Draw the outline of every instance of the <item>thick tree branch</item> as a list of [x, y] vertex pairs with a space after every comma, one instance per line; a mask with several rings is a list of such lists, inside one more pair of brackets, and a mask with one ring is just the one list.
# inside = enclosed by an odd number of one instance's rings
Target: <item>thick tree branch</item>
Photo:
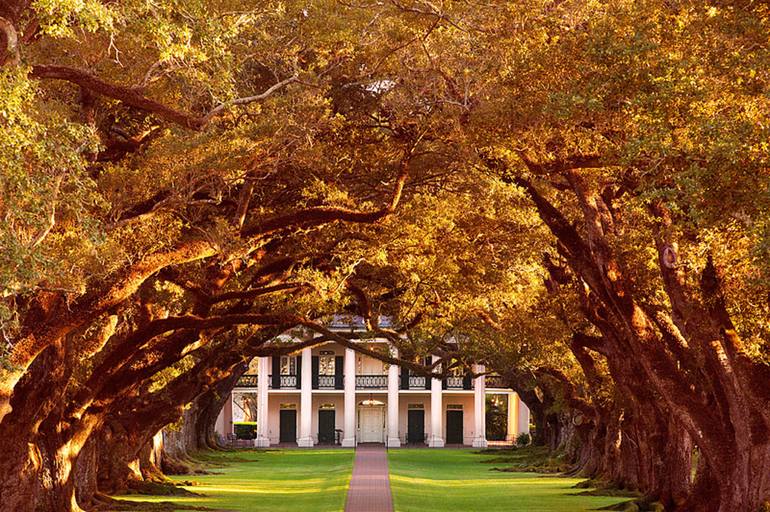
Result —
[[163, 119], [186, 128], [199, 131], [206, 127], [214, 118], [220, 115], [231, 106], [243, 105], [265, 99], [278, 90], [297, 80], [298, 76], [294, 75], [275, 84], [261, 94], [237, 99], [221, 104], [202, 116], [198, 116], [177, 110], [152, 99], [148, 98], [137, 89], [108, 82], [86, 71], [70, 67], [57, 65], [34, 65], [31, 72], [31, 77], [39, 79], [55, 79], [67, 81], [78, 85], [96, 94], [118, 100], [129, 106], [154, 114]]
[[0, 68], [7, 63], [9, 63], [13, 65], [18, 63], [20, 59], [19, 47], [18, 46], [18, 36], [17, 31], [12, 22], [0, 16]]
[[288, 228], [307, 228], [335, 221], [341, 221], [353, 223], [374, 223], [395, 212], [397, 206], [400, 201], [409, 172], [409, 164], [414, 145], [407, 152], [400, 164], [399, 170], [389, 202], [381, 209], [369, 212], [337, 207], [313, 207], [258, 222], [243, 230], [243, 235], [249, 237], [268, 234]]

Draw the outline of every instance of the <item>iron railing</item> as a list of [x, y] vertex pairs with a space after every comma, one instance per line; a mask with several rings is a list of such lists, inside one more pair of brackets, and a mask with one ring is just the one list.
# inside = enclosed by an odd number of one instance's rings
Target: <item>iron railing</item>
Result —
[[387, 375], [356, 375], [356, 389], [387, 389]]
[[446, 378], [446, 385], [447, 389], [464, 389], [464, 377], [459, 376], [451, 376]]
[[336, 377], [333, 375], [318, 375], [318, 389], [335, 389], [336, 385]]
[[409, 376], [409, 389], [427, 389], [427, 381], [426, 377], [422, 376]]
[[[356, 389], [387, 389], [387, 375], [356, 375]], [[278, 388], [273, 387], [273, 375], [268, 375], [268, 384], [270, 389], [297, 389], [297, 374], [292, 375], [281, 375]], [[335, 389], [342, 387], [337, 385], [338, 376], [330, 375], [318, 375], [318, 389]], [[240, 377], [236, 383], [235, 388], [258, 387], [258, 375], [246, 374]], [[429, 380], [423, 376], [409, 376], [409, 389], [428, 389]], [[502, 377], [497, 375], [485, 375], [485, 384], [486, 388], [506, 388]], [[446, 389], [465, 389], [464, 378], [460, 376], [451, 376], [446, 378]], [[472, 379], [470, 388], [474, 388], [476, 379]]]
[[269, 389], [297, 389], [297, 374], [291, 374], [289, 375], [280, 375], [279, 377], [278, 388], [274, 384], [273, 375], [269, 375], [268, 378]]

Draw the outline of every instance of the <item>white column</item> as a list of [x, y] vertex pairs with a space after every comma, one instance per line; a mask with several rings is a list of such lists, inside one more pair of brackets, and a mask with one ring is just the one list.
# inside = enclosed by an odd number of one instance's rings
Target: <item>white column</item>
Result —
[[342, 447], [356, 447], [356, 422], [355, 367], [355, 353], [353, 349], [346, 348], [344, 363], [344, 423]]
[[[388, 425], [387, 448], [393, 448], [400, 447], [399, 429], [399, 369], [398, 365], [391, 364], [388, 371]], [[398, 351], [392, 346], [390, 352], [392, 357], [398, 357]]]
[[519, 405], [518, 426], [517, 433], [529, 433], [530, 415], [530, 411], [528, 407], [523, 402], [519, 401]]
[[[442, 398], [442, 380], [433, 378], [431, 381], [431, 433], [428, 442], [428, 446], [432, 448], [439, 448], [444, 447], [445, 442], [442, 436], [443, 415]], [[433, 363], [439, 358], [436, 356], [432, 356]]]
[[[485, 404], [485, 376], [481, 375], [475, 379], [474, 386], [474, 408], [475, 430], [472, 446], [476, 448], [485, 448], [488, 444], [486, 439]], [[484, 365], [476, 365], [476, 373], [483, 373], [485, 369]]]
[[519, 398], [517, 392], [511, 392], [507, 394], [508, 399], [507, 410], [508, 411], [507, 418], [507, 431], [506, 440], [510, 442], [515, 442], [515, 439], [519, 431]]
[[302, 350], [301, 371], [301, 393], [300, 416], [300, 435], [298, 442], [298, 447], [312, 447], [314, 444], [312, 436], [312, 357], [311, 348], [307, 347]]
[[262, 448], [270, 446], [268, 431], [268, 397], [269, 379], [268, 374], [270, 366], [270, 357], [260, 357], [258, 363], [258, 391], [257, 414], [257, 436], [255, 440], [255, 447]]

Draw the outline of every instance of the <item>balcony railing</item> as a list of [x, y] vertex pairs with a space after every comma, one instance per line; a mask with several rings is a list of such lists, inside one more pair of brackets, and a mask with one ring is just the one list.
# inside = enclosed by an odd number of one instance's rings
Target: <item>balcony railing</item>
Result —
[[272, 374], [268, 376], [269, 389], [297, 389], [297, 374], [283, 375], [279, 375], [278, 386], [275, 386], [274, 377]]
[[427, 383], [426, 377], [422, 376], [409, 376], [409, 389], [427, 389], [426, 381]]
[[[356, 389], [387, 389], [387, 375], [356, 375]], [[297, 375], [280, 375], [279, 380], [279, 387], [274, 387], [273, 375], [268, 375], [269, 389], [298, 389]], [[318, 384], [317, 389], [343, 389], [341, 376], [329, 375], [318, 375]], [[253, 388], [258, 387], [258, 375], [246, 374], [241, 376], [235, 384], [235, 388]], [[412, 376], [408, 380], [409, 385], [408, 389], [414, 390], [429, 389], [429, 381], [423, 376]], [[451, 376], [446, 378], [446, 389], [466, 389], [463, 376]], [[493, 375], [486, 375], [484, 385], [488, 388], [504, 388], [505, 384], [501, 376]], [[473, 389], [475, 383], [474, 379], [468, 389]]]
[[337, 380], [336, 376], [332, 375], [318, 375], [318, 384], [317, 389], [337, 389]]
[[240, 377], [236, 383], [235, 387], [258, 387], [258, 375], [247, 375], [245, 374]]
[[451, 376], [446, 378], [446, 385], [447, 389], [464, 389], [464, 378], [461, 376]]
[[356, 375], [356, 389], [387, 389], [387, 385], [388, 375]]

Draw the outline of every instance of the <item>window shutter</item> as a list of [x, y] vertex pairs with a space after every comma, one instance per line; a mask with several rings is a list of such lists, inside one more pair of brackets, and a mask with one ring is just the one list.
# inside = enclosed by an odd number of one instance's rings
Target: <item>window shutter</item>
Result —
[[319, 378], [320, 360], [319, 356], [311, 356], [311, 365], [312, 369], [311, 370], [312, 378], [311, 382], [312, 386], [312, 389], [318, 389], [319, 385]]
[[280, 357], [275, 356], [271, 358], [272, 360], [272, 389], [280, 389]]
[[404, 390], [408, 390], [409, 388], [409, 369], [405, 367], [401, 367], [400, 372], [401, 370], [400, 378], [401, 376], [401, 389]]
[[344, 356], [335, 356], [335, 389], [344, 389], [344, 373], [343, 375], [344, 367]]
[[302, 378], [302, 356], [297, 356], [296, 359], [295, 372], [296, 370], [296, 388], [299, 389], [301, 388]]

